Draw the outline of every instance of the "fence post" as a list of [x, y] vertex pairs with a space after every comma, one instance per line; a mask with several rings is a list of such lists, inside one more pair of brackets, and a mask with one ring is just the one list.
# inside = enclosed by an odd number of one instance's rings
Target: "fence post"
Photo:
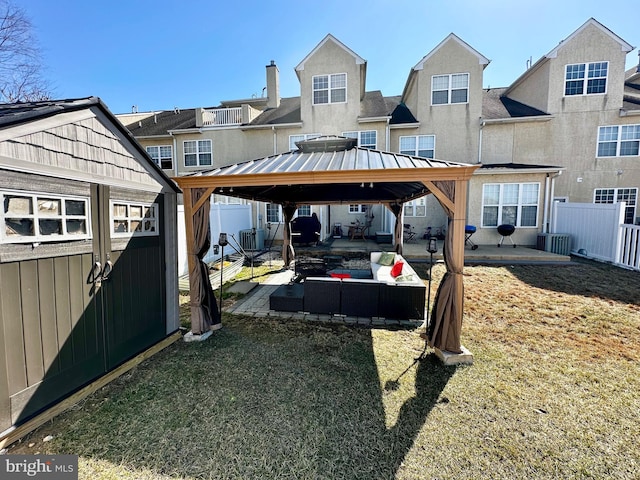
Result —
[[626, 202], [620, 202], [616, 204], [617, 208], [616, 214], [618, 219], [616, 231], [614, 237], [615, 242], [614, 263], [623, 264], [621, 256], [623, 250], [622, 247], [622, 238], [624, 219], [624, 214], [626, 206]]

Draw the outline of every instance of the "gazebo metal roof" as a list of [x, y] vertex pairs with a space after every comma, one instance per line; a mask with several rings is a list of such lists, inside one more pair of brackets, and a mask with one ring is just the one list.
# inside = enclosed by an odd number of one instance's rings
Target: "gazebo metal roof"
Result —
[[175, 179], [180, 185], [205, 186], [215, 185], [213, 192], [246, 199], [275, 203], [294, 202], [298, 204], [375, 203], [403, 203], [428, 194], [431, 190], [421, 181], [428, 169], [429, 180], [453, 180], [468, 177], [470, 167], [473, 171], [478, 166], [357, 147], [355, 139], [340, 137], [321, 137], [297, 143], [300, 149], [210, 170], [201, 171]]

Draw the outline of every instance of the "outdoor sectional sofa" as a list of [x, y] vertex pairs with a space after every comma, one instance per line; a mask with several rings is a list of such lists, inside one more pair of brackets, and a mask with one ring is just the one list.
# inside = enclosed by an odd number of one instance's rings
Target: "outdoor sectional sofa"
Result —
[[[337, 314], [364, 317], [380, 317], [392, 319], [424, 319], [426, 296], [426, 288], [423, 282], [402, 256], [391, 252], [370, 252], [370, 264], [372, 279], [351, 278], [307, 277], [304, 282], [303, 309], [309, 313]], [[395, 270], [401, 270], [400, 275], [391, 275], [395, 265]]]

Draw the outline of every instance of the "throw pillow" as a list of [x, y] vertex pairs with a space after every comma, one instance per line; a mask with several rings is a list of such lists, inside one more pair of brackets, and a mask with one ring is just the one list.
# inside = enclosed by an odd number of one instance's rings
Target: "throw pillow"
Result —
[[404, 264], [403, 262], [399, 261], [392, 267], [390, 275], [395, 278], [401, 275]]
[[395, 253], [391, 252], [382, 252], [380, 257], [377, 263], [380, 265], [386, 266], [390, 266], [394, 264], [395, 258]]
[[395, 278], [396, 283], [413, 282], [414, 278], [415, 277], [411, 274], [407, 274], [405, 275], [401, 275]]
[[330, 277], [335, 278], [343, 279], [347, 278], [351, 278], [351, 274], [349, 273], [330, 273]]

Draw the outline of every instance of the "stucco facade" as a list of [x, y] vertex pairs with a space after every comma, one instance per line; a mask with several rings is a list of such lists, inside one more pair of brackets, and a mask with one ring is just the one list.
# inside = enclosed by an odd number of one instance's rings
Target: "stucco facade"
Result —
[[[324, 37], [294, 69], [301, 86], [298, 97], [279, 98], [279, 72], [274, 62], [266, 66], [266, 92], [263, 98], [221, 102], [220, 109], [241, 109], [242, 120], [232, 124], [203, 124], [206, 114], [216, 114], [215, 109], [196, 109], [121, 116], [135, 137], [146, 147], [171, 144], [173, 159], [170, 175], [178, 176], [205, 169], [249, 161], [295, 148], [294, 141], [318, 135], [358, 135], [359, 145], [382, 150], [412, 154], [482, 165], [470, 182], [467, 221], [479, 228], [474, 238], [480, 243], [493, 243], [498, 236], [486, 212], [498, 213], [498, 224], [508, 220], [517, 223], [516, 242], [525, 245], [535, 245], [536, 235], [547, 228], [553, 198], [574, 202], [593, 202], [596, 189], [611, 189], [613, 197], [624, 190], [627, 199], [636, 198], [640, 180], [637, 146], [633, 127], [623, 154], [605, 156], [599, 151], [601, 127], [640, 125], [640, 73], [625, 71], [625, 56], [634, 48], [594, 19], [590, 19], [505, 88], [483, 89], [483, 73], [490, 61], [454, 33], [446, 37], [411, 68], [403, 92], [395, 96], [383, 96], [379, 90], [366, 90], [367, 61], [331, 35]], [[530, 191], [532, 183], [539, 184], [536, 219], [522, 219], [522, 212], [532, 209], [519, 198], [514, 205], [487, 206], [484, 184], [507, 185], [506, 190]], [[430, 196], [405, 207], [405, 220], [421, 235], [428, 226], [437, 229], [446, 223], [446, 216], [435, 199]], [[331, 235], [333, 223], [342, 223], [345, 234], [351, 221], [367, 221], [362, 206], [334, 205], [311, 208], [322, 218], [324, 236]], [[566, 93], [568, 69], [589, 71], [594, 66], [601, 90]], [[379, 204], [366, 207], [375, 216], [369, 233], [392, 230], [390, 217]], [[203, 139], [210, 152], [194, 165], [192, 154], [186, 162], [185, 141], [190, 149]], [[254, 207], [255, 226], [264, 228], [267, 222], [267, 205], [261, 204]], [[591, 83], [591, 73], [583, 73], [585, 85]], [[634, 218], [640, 216], [637, 207], [633, 207]], [[506, 215], [517, 208], [517, 216]], [[279, 228], [271, 225], [272, 236]]]

